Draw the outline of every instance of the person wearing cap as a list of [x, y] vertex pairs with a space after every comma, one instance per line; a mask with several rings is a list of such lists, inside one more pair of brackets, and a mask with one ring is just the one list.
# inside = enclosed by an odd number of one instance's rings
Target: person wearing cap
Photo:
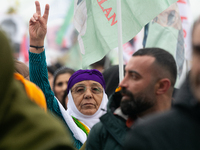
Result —
[[61, 103], [57, 100], [49, 84], [48, 79], [47, 67], [44, 46], [44, 40], [47, 30], [47, 22], [49, 11], [49, 7], [48, 3], [45, 7], [45, 11], [43, 16], [41, 16], [40, 5], [38, 1], [35, 2], [36, 8], [36, 12], [30, 20], [29, 23], [30, 45], [29, 54], [29, 70], [30, 80], [40, 87], [44, 93], [46, 98], [47, 104], [47, 108], [53, 113], [60, 117], [64, 122], [71, 133], [71, 134], [74, 139], [74, 145], [78, 150], [86, 140], [89, 132], [93, 125], [99, 122], [99, 117], [106, 113], [106, 105], [108, 101], [107, 96], [105, 92], [105, 82], [101, 73], [97, 70], [79, 70], [74, 73], [70, 78], [68, 82], [68, 87], [64, 97], [68, 97], [67, 110], [63, 107]]

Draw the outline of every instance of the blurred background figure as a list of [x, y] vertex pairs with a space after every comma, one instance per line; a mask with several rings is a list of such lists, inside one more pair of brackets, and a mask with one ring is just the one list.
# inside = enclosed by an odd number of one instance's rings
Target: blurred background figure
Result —
[[102, 73], [105, 69], [107, 69], [111, 66], [111, 62], [108, 57], [109, 56], [104, 56], [102, 59], [90, 65], [90, 66], [92, 69], [96, 69]]
[[63, 65], [58, 62], [57, 63], [53, 65], [47, 66], [48, 74], [48, 78], [51, 89], [54, 93], [57, 99], [58, 99], [65, 109], [67, 109], [67, 104], [68, 98], [66, 95], [66, 98], [63, 97], [65, 92], [67, 88], [68, 81], [71, 76], [71, 75], [76, 71], [68, 67], [63, 66]]
[[29, 69], [27, 65], [22, 62], [17, 60], [18, 59], [14, 59], [15, 71], [16, 72], [22, 75], [25, 79], [30, 80], [29, 75]]
[[61, 67], [63, 66], [59, 63], [55, 63], [57, 64], [47, 66], [48, 74], [48, 78], [52, 91], [53, 89], [53, 85], [54, 75], [55, 71]]
[[53, 90], [56, 97], [58, 99], [65, 109], [67, 109], [67, 104], [68, 98], [67, 96], [65, 100], [64, 98], [64, 93], [65, 93], [68, 86], [68, 83], [69, 79], [71, 76], [75, 71], [73, 69], [65, 67], [60, 67], [62, 68], [57, 69], [54, 74], [53, 86]]
[[[102, 73], [106, 84], [106, 88], [105, 91], [108, 97], [112, 96], [110, 95], [114, 93], [119, 84], [119, 67], [118, 65], [114, 65], [112, 66], [111, 66], [107, 69], [102, 72], [104, 73]], [[125, 69], [125, 64], [124, 67]]]
[[47, 109], [46, 100], [44, 95], [42, 91], [37, 85], [30, 81], [28, 80], [30, 80], [29, 75], [29, 69], [27, 65], [22, 62], [15, 59], [14, 60], [14, 78], [19, 81], [20, 81], [23, 86], [25, 91], [26, 91], [26, 93], [30, 100], [31, 100], [37, 104], [39, 106], [45, 111], [47, 111]]

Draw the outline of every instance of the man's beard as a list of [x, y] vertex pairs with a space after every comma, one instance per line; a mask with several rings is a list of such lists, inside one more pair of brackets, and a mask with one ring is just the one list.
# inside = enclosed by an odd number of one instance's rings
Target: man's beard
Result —
[[123, 100], [122, 100], [120, 104], [121, 109], [124, 115], [128, 115], [129, 117], [133, 117], [133, 118], [143, 112], [150, 108], [154, 105], [155, 101], [155, 99], [149, 98], [143, 94], [136, 94], [139, 96], [135, 96], [129, 91], [124, 88], [122, 88], [121, 93], [125, 95], [130, 98], [128, 98]]

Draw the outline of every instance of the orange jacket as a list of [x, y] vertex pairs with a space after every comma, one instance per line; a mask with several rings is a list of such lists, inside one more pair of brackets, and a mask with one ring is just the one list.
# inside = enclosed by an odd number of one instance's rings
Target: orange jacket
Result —
[[22, 76], [22, 75], [18, 73], [14, 73], [14, 78], [20, 81], [24, 86], [27, 94], [29, 98], [42, 108], [43, 110], [47, 111], [47, 109], [46, 100], [44, 95], [42, 91], [37, 85], [30, 81], [29, 81]]

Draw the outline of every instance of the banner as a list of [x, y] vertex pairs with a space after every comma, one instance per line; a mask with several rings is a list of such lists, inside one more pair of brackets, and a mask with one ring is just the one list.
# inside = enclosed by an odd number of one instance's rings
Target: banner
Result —
[[[87, 68], [91, 64], [101, 59], [111, 50], [118, 46], [118, 41], [117, 18], [117, 0], [75, 0], [74, 3], [74, 18], [73, 22], [75, 27], [79, 33], [78, 40], [82, 55], [82, 67]], [[122, 34], [123, 44], [127, 42], [131, 39], [138, 33], [139, 33], [142, 28], [156, 16], [169, 7], [169, 6], [174, 3], [178, 0], [121, 0], [122, 20]]]

